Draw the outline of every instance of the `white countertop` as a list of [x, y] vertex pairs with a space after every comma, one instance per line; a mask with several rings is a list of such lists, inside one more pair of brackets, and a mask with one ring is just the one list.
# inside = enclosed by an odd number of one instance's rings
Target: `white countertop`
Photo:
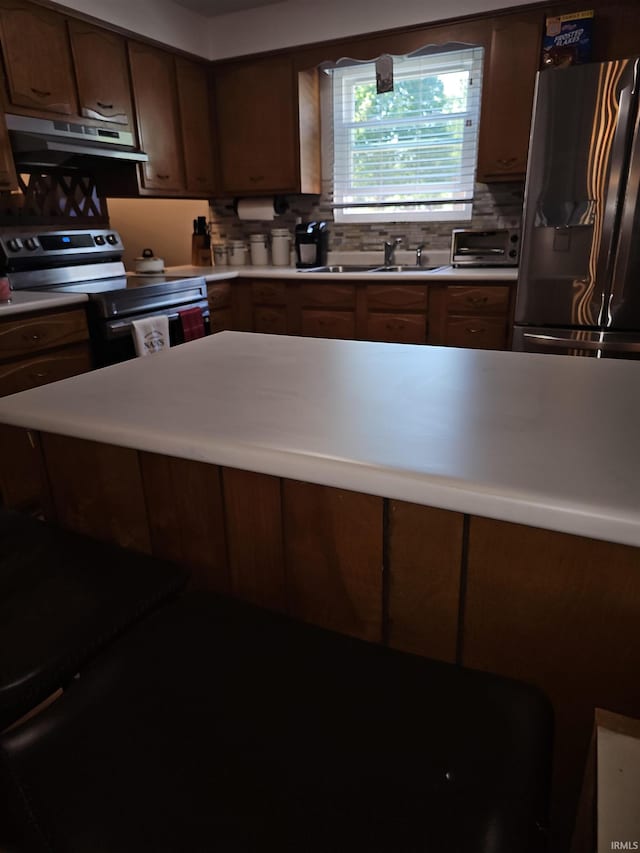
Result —
[[447, 266], [433, 270], [375, 273], [368, 272], [316, 273], [292, 267], [262, 266], [218, 266], [204, 267], [184, 265], [167, 268], [166, 273], [190, 276], [204, 276], [208, 282], [239, 278], [300, 279], [331, 282], [337, 279], [367, 282], [397, 280], [413, 282], [421, 282], [436, 281], [450, 283], [473, 281], [478, 283], [517, 282], [517, 268], [494, 267], [482, 268], [455, 268]]
[[0, 422], [333, 486], [628, 544], [640, 547], [640, 362], [573, 358], [558, 356], [224, 332], [148, 358], [134, 360], [0, 399]]
[[85, 303], [88, 299], [87, 294], [66, 294], [51, 292], [20, 290], [11, 292], [11, 302], [0, 302], [0, 318], [14, 314], [22, 314], [57, 307], [68, 307], [74, 304]]

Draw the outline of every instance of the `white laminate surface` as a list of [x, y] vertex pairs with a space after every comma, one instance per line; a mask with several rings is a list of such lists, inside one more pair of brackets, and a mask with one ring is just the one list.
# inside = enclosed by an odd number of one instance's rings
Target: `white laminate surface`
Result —
[[298, 279], [329, 282], [337, 280], [366, 281], [370, 283], [377, 280], [386, 281], [392, 280], [410, 282], [438, 281], [453, 284], [471, 281], [480, 284], [484, 282], [491, 283], [498, 282], [513, 283], [517, 281], [517, 268], [494, 267], [488, 268], [455, 268], [447, 266], [433, 270], [374, 273], [370, 272], [316, 273], [291, 267], [255, 266], [248, 265], [239, 267], [225, 266], [202, 267], [186, 265], [168, 268], [166, 273], [182, 275], [203, 275], [208, 282], [214, 282], [219, 280], [244, 278]]
[[640, 546], [640, 362], [573, 358], [560, 356], [223, 332], [144, 359], [134, 360], [0, 400], [0, 422], [287, 477], [608, 540]]
[[15, 314], [24, 314], [48, 309], [56, 307], [69, 307], [75, 304], [81, 304], [87, 302], [87, 294], [64, 294], [52, 292], [20, 290], [11, 292], [11, 302], [0, 302], [0, 318]]

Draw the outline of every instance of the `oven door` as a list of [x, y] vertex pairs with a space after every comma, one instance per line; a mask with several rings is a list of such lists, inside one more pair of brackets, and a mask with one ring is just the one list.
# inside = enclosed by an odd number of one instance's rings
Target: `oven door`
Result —
[[136, 357], [132, 324], [132, 320], [143, 319], [163, 315], [168, 316], [171, 347], [185, 342], [182, 324], [178, 310], [196, 307], [201, 309], [205, 335], [210, 334], [210, 313], [207, 301], [202, 301], [158, 311], [138, 314], [106, 321], [94, 329], [94, 338], [97, 366], [101, 367], [121, 362]]

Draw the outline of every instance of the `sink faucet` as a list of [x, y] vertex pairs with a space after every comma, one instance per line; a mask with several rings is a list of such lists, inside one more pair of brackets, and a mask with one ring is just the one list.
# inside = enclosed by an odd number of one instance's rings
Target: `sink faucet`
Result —
[[422, 262], [422, 252], [425, 247], [425, 243], [421, 243], [416, 247], [416, 251], [415, 266], [421, 266]]
[[391, 266], [395, 264], [395, 251], [403, 242], [403, 237], [398, 237], [391, 241], [384, 241], [384, 266]]

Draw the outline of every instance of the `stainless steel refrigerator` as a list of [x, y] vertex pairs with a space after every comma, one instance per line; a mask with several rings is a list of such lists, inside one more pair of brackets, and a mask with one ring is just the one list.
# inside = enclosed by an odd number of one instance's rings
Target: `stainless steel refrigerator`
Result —
[[584, 356], [640, 359], [640, 59], [623, 60], [540, 71], [537, 81], [525, 192], [521, 256], [518, 279], [513, 348], [519, 351], [561, 353]]

